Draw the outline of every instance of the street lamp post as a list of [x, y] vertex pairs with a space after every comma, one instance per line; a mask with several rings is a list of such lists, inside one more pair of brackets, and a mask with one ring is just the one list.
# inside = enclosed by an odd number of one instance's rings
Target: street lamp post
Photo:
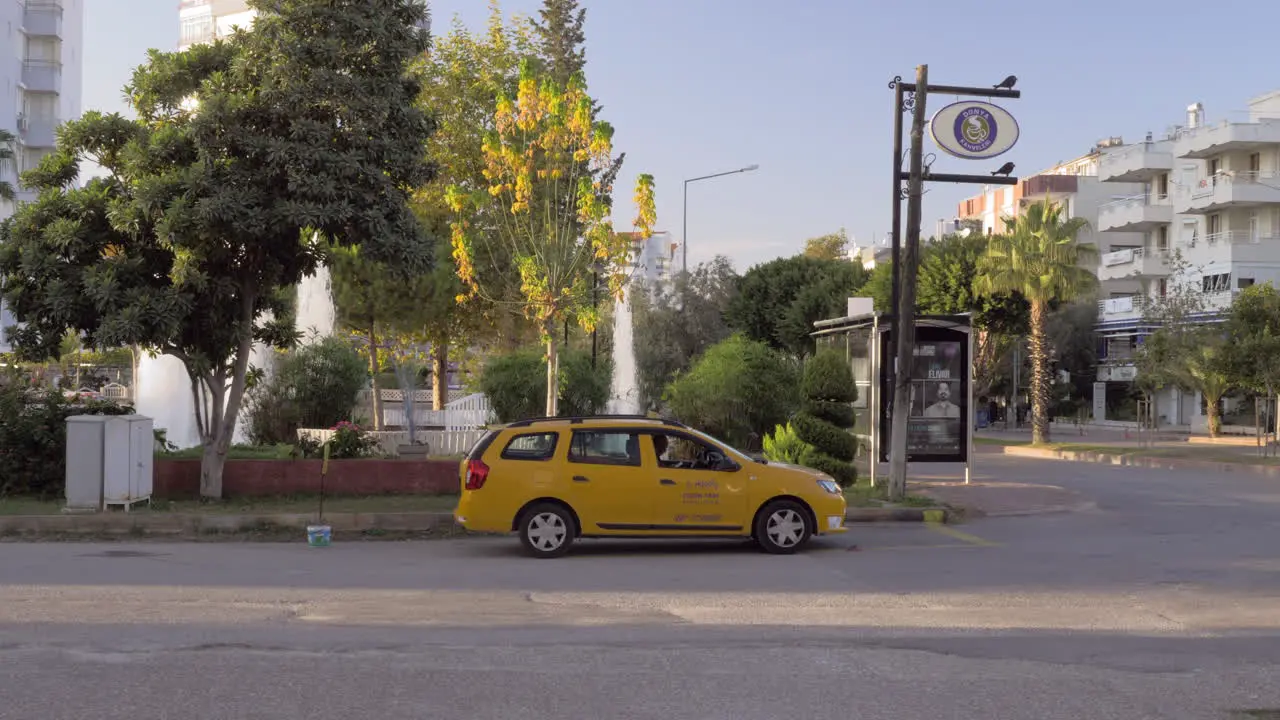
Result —
[[758, 164], [753, 164], [740, 169], [693, 178], [684, 181], [684, 201], [682, 227], [682, 272], [687, 274], [687, 251], [688, 247], [687, 238], [687, 223], [688, 189], [689, 184], [694, 182], [736, 174], [754, 171], [760, 168]]

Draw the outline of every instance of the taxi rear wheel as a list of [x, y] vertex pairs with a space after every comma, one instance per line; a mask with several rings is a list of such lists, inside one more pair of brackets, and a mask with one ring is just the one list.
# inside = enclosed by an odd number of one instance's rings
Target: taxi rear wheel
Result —
[[778, 500], [768, 504], [757, 516], [753, 536], [764, 552], [772, 554], [792, 554], [805, 545], [811, 537], [813, 531], [807, 509], [798, 503], [790, 500]]
[[530, 555], [539, 558], [549, 558], [560, 557], [567, 553], [577, 534], [577, 530], [573, 515], [565, 506], [555, 503], [540, 503], [527, 509], [520, 522], [518, 530], [522, 544]]

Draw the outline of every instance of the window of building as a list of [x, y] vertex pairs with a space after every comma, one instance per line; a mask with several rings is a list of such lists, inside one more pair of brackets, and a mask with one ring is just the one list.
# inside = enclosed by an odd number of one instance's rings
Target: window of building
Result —
[[1246, 288], [1252, 286], [1255, 282], [1255, 278], [1246, 278], [1242, 277], [1237, 279], [1237, 287], [1240, 289]]
[[1205, 293], [1211, 293], [1224, 292], [1230, 289], [1230, 273], [1219, 273], [1221, 274], [1206, 275], [1202, 277], [1202, 291]]
[[1168, 198], [1169, 190], [1169, 173], [1163, 173], [1157, 176], [1156, 187], [1156, 195], [1157, 199], [1164, 200]]
[[1207, 216], [1206, 223], [1206, 232], [1208, 236], [1215, 236], [1219, 234], [1221, 230], [1221, 221], [1222, 219], [1220, 214], [1212, 214]]
[[1167, 252], [1169, 248], [1169, 225], [1160, 225], [1155, 233], [1155, 241], [1156, 249], [1160, 252]]
[[1167, 296], [1168, 284], [1168, 280], [1165, 278], [1159, 278], [1157, 284], [1157, 296], [1163, 298]]
[[212, 40], [214, 29], [213, 18], [209, 16], [196, 16], [182, 19], [180, 25], [180, 44], [185, 45], [195, 44]]
[[1249, 157], [1249, 171], [1253, 173], [1259, 173], [1261, 170], [1261, 153], [1252, 153]]

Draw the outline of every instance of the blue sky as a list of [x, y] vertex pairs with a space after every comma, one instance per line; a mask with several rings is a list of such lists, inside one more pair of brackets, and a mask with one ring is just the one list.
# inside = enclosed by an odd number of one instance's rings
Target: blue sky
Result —
[[[628, 154], [618, 192], [617, 228], [628, 230], [634, 213], [629, 188], [638, 172], [656, 175], [660, 227], [680, 237], [683, 179], [759, 163], [757, 172], [691, 184], [688, 220], [691, 264], [724, 253], [740, 268], [800, 250], [805, 239], [844, 227], [863, 245], [889, 230], [893, 75], [913, 76], [918, 63], [928, 63], [931, 83], [988, 86], [1014, 72], [1025, 96], [1001, 103], [1019, 119], [1021, 142], [1004, 157], [1026, 174], [1083, 154], [1102, 138], [1121, 134], [1129, 143], [1183, 121], [1188, 103], [1204, 102], [1208, 121], [1244, 120], [1248, 98], [1280, 88], [1280, 72], [1273, 55], [1280, 19], [1280, 4], [1255, 0], [1168, 0], [1159, 4], [1081, 0], [1074, 4], [977, 0], [967, 3], [938, 0], [794, 0], [788, 4], [724, 0], [586, 0], [589, 85], [616, 129], [615, 146]], [[85, 109], [125, 110], [120, 89], [151, 46], [172, 50], [177, 38], [177, 0], [86, 0]], [[923, 217], [926, 236], [938, 219], [953, 217], [956, 202], [979, 191], [976, 186], [933, 185], [926, 196]], [[430, 4], [437, 28], [444, 30], [455, 13], [477, 30], [487, 16], [487, 0], [436, 0]], [[941, 154], [934, 171], [982, 173], [1000, 163], [957, 160]], [[535, 12], [540, 0], [505, 0], [504, 11]], [[956, 98], [938, 96], [928, 102], [929, 114]], [[906, 30], [902, 23], [923, 20], [923, 28]]]

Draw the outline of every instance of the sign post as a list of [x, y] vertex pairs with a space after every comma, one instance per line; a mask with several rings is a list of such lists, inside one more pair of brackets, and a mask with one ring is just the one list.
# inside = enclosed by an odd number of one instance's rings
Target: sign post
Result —
[[[888, 84], [895, 92], [892, 254], [893, 258], [892, 298], [893, 345], [884, 352], [889, 380], [889, 417], [880, 420], [892, 427], [887, 458], [890, 462], [889, 497], [897, 500], [905, 495], [908, 458], [913, 455], [909, 437], [911, 424], [913, 378], [910, 367], [915, 360], [915, 289], [919, 257], [918, 248], [924, 183], [929, 181], [974, 184], [1016, 185], [1018, 181], [1012, 174], [1015, 165], [1009, 162], [985, 175], [933, 173], [934, 154], [925, 159], [923, 144], [924, 106], [928, 94], [1019, 99], [1021, 92], [1013, 89], [1018, 79], [1011, 75], [990, 88], [928, 84], [928, 65], [919, 65], [915, 83], [904, 83], [899, 75]], [[957, 102], [939, 109], [930, 124], [930, 133], [941, 151], [967, 160], [987, 160], [1008, 151], [1016, 144], [1020, 131], [1011, 114], [994, 104], [982, 102]], [[913, 112], [912, 141], [909, 157], [910, 172], [902, 172], [902, 113]], [[901, 253], [900, 202], [908, 200], [907, 248]], [[965, 432], [971, 432], [971, 403], [966, 402]]]

